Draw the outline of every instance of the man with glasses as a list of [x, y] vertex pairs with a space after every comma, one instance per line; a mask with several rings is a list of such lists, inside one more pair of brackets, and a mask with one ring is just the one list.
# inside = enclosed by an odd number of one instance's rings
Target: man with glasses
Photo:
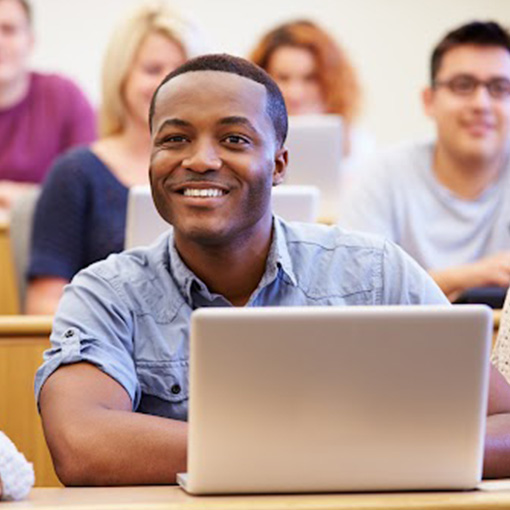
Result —
[[510, 283], [510, 179], [509, 173], [510, 125], [510, 34], [495, 22], [471, 22], [447, 34], [434, 50], [431, 61], [431, 83], [422, 94], [425, 112], [436, 123], [437, 135], [432, 141], [402, 145], [378, 157], [374, 166], [347, 192], [341, 203], [340, 223], [344, 226], [383, 234], [399, 244], [427, 269], [448, 297], [453, 301], [468, 289], [484, 287], [508, 287]]

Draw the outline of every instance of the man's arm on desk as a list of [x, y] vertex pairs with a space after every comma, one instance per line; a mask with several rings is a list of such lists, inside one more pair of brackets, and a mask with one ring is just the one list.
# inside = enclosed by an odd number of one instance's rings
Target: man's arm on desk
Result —
[[452, 267], [441, 270], [430, 270], [429, 273], [444, 293], [451, 301], [455, 301], [462, 293], [471, 288], [494, 286], [498, 286], [505, 288], [509, 286], [510, 282], [510, 252], [507, 251], [494, 254], [483, 258], [475, 262], [467, 264]]
[[489, 392], [489, 399], [487, 423], [484, 462], [484, 478], [508, 478], [510, 475], [510, 387], [504, 378], [497, 369], [491, 365]]
[[187, 437], [187, 423], [133, 412], [130, 397], [121, 385], [93, 365], [84, 362], [63, 366], [50, 376], [41, 390], [40, 407], [45, 434], [59, 479], [66, 485], [123, 485], [175, 483], [175, 473], [186, 471]]

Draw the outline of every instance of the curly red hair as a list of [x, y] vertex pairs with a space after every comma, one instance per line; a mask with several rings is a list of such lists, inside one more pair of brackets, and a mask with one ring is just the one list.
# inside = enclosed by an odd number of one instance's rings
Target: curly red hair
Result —
[[306, 20], [300, 20], [280, 25], [266, 34], [252, 52], [250, 58], [255, 63], [267, 71], [271, 56], [277, 49], [283, 46], [292, 46], [306, 48], [314, 55], [317, 64], [319, 81], [324, 96], [327, 112], [341, 115], [347, 123], [351, 122], [359, 115], [361, 103], [361, 89], [356, 72], [346, 53], [334, 40], [331, 36], [313, 22]]

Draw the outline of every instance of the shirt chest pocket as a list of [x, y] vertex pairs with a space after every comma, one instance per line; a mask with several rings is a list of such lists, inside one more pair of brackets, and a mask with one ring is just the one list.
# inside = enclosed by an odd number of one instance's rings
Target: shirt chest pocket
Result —
[[153, 315], [144, 315], [139, 317], [137, 323], [140, 333], [137, 337], [138, 341], [134, 345], [134, 353], [136, 372], [141, 392], [141, 399], [137, 411], [149, 414], [182, 420], [187, 420], [188, 400], [189, 393], [188, 388], [189, 353], [188, 333], [189, 323], [188, 313], [182, 313], [167, 323], [158, 323]]
[[140, 403], [137, 409], [138, 412], [180, 420], [187, 421], [188, 401], [189, 396], [188, 385], [188, 374], [189, 364], [187, 360], [180, 360], [176, 361], [145, 361], [137, 363], [136, 370], [142, 393]]

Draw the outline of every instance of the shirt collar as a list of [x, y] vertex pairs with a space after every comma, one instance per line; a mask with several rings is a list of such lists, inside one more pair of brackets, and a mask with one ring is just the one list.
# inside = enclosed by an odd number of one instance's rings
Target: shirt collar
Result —
[[169, 271], [171, 276], [176, 283], [182, 296], [191, 304], [191, 293], [193, 286], [198, 285], [200, 289], [207, 290], [205, 285], [186, 265], [180, 256], [175, 246], [175, 238], [172, 230], [168, 238], [169, 266]]
[[[266, 264], [266, 268], [261, 280], [254, 294], [271, 283], [277, 278], [280, 267], [294, 285], [298, 285], [293, 268], [292, 262], [288, 248], [286, 236], [284, 228], [284, 224], [280, 218], [273, 216], [273, 236]], [[175, 240], [172, 230], [168, 238], [169, 264], [170, 273], [177, 285], [181, 293], [189, 304], [193, 306], [193, 295], [197, 292], [209, 301], [216, 300], [218, 296], [211, 293], [207, 287], [186, 265], [180, 256], [175, 246]]]
[[[291, 258], [288, 248], [287, 238], [286, 238], [284, 222], [278, 217], [274, 215], [273, 220], [273, 237], [266, 266], [266, 270], [261, 282], [268, 276], [267, 284], [273, 281], [277, 274], [278, 268], [281, 268], [291, 281], [293, 285], [297, 285], [297, 281], [295, 275]], [[272, 277], [269, 279], [269, 274]]]

